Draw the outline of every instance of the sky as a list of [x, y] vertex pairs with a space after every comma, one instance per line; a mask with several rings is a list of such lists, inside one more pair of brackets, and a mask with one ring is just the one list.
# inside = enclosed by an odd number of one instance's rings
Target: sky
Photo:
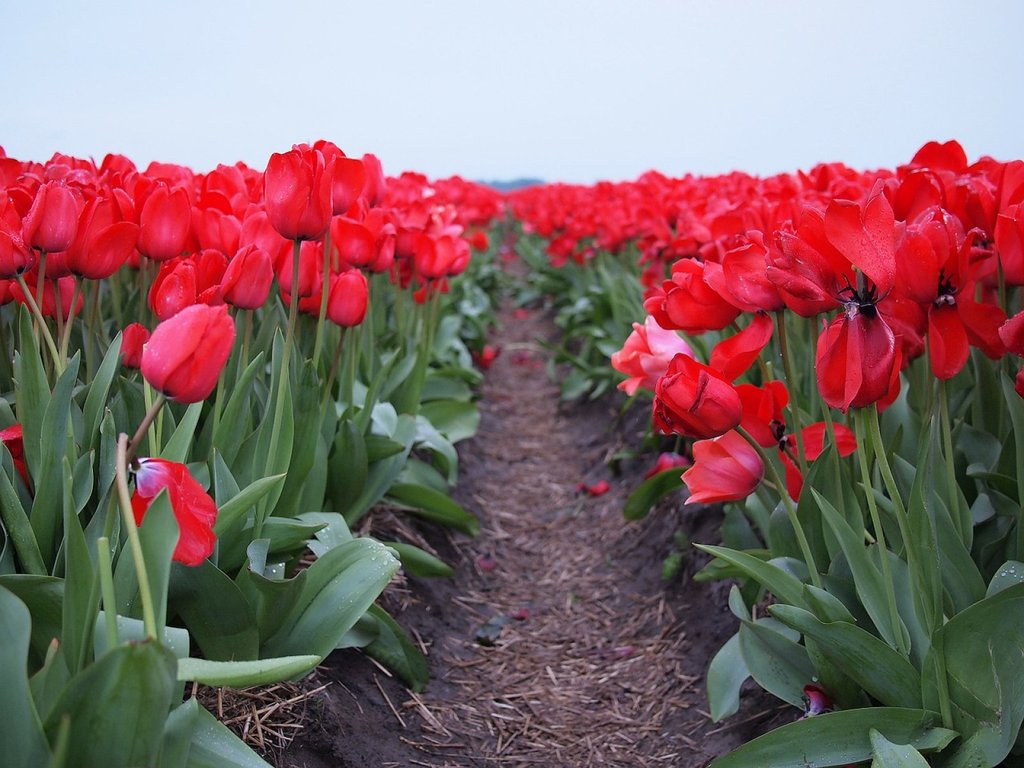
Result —
[[262, 170], [271, 153], [320, 138], [331, 139], [348, 154], [375, 153], [390, 175], [406, 170], [490, 180], [531, 177], [579, 183], [631, 179], [652, 168], [673, 176], [744, 171], [765, 175], [838, 160], [857, 168], [891, 167], [908, 160], [925, 141], [959, 139], [971, 159], [987, 154], [1002, 160], [1024, 158], [1024, 1], [862, 0], [517, 0], [334, 0], [175, 0], [168, 2], [6, 0], [0, 9], [4, 43], [0, 48], [0, 144], [12, 158], [43, 161], [58, 152], [100, 160], [108, 151], [127, 155], [142, 168], [152, 160], [181, 163], [201, 172], [240, 160]]

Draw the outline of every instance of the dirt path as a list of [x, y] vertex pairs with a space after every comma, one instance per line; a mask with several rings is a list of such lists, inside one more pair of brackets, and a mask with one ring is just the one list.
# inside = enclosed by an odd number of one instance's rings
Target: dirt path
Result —
[[[495, 341], [504, 351], [486, 375], [481, 394], [482, 421], [477, 437], [460, 445], [460, 484], [455, 497], [480, 517], [483, 531], [476, 539], [425, 534], [442, 556], [457, 568], [453, 579], [422, 581], [391, 592], [388, 608], [423, 641], [434, 677], [423, 695], [411, 694], [356, 653], [335, 654], [324, 676], [334, 680], [317, 721], [278, 762], [283, 766], [556, 766], [702, 766], [737, 743], [763, 717], [740, 715], [743, 726], [716, 727], [706, 718], [702, 676], [709, 657], [734, 630], [722, 590], [692, 583], [687, 574], [669, 589], [659, 579], [675, 528], [682, 524], [694, 541], [711, 541], [717, 521], [708, 511], [670, 506], [639, 524], [625, 524], [620, 511], [626, 494], [638, 483], [646, 466], [625, 464], [623, 477], [613, 478], [605, 462], [622, 444], [637, 443], [645, 413], [620, 421], [611, 404], [560, 407], [557, 387], [548, 380], [537, 338], [551, 338], [555, 328], [542, 312], [519, 318], [505, 309]], [[577, 492], [579, 482], [611, 481], [612, 491], [596, 498]]]

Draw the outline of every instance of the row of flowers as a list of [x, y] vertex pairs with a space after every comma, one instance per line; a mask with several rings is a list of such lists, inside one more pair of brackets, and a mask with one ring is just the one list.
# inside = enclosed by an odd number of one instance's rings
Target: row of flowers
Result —
[[[527, 189], [511, 199], [526, 228], [546, 238], [552, 264], [588, 264], [605, 251], [637, 251], [648, 316], [611, 358], [627, 394], [651, 394], [655, 432], [691, 439], [693, 465], [681, 476], [695, 502], [734, 502], [722, 531], [728, 548], [702, 547], [715, 557], [701, 577], [739, 577], [745, 586], [729, 603], [742, 625], [708, 670], [709, 698], [716, 719], [735, 711], [738, 686], [747, 676], [796, 706], [811, 692], [817, 701], [832, 699], [840, 711], [753, 742], [715, 765], [781, 765], [812, 748], [820, 766], [883, 755], [883, 739], [937, 753], [933, 765], [998, 765], [1017, 746], [1021, 722], [1001, 694], [979, 688], [1005, 685], [1022, 671], [994, 651], [984, 663], [972, 657], [970, 634], [982, 627], [989, 638], [1011, 637], [1023, 603], [1017, 561], [1024, 559], [1021, 456], [1024, 320], [1018, 287], [1024, 284], [1024, 161], [968, 160], [959, 143], [928, 143], [905, 166], [861, 174], [836, 163], [764, 179], [738, 174], [723, 177], [671, 179], [652, 173], [633, 183]], [[896, 728], [897, 708], [915, 709], [914, 728]], [[771, 592], [776, 603], [760, 616], [759, 588]], [[865, 653], [881, 660], [865, 671]]]
[[3, 655], [4, 710], [15, 714], [0, 731], [15, 764], [258, 764], [259, 760], [181, 691], [179, 680], [240, 686], [301, 676], [337, 647], [362, 645], [417, 688], [425, 683], [426, 661], [397, 624], [374, 603], [401, 563], [410, 573], [427, 576], [451, 572], [443, 562], [409, 544], [354, 537], [349, 529], [381, 499], [435, 522], [473, 534], [477, 520], [446, 495], [458, 472], [454, 443], [476, 429], [471, 351], [459, 336], [475, 339], [449, 305], [468, 300], [458, 280], [489, 247], [488, 228], [505, 210], [499, 194], [457, 178], [432, 183], [416, 173], [387, 179], [375, 156], [349, 157], [328, 141], [273, 154], [262, 172], [239, 163], [199, 175], [182, 166], [154, 163], [141, 172], [124, 156], [109, 155], [100, 163], [59, 155], [42, 164], [0, 156], [0, 384], [0, 461], [0, 621], [11, 633], [11, 655]]

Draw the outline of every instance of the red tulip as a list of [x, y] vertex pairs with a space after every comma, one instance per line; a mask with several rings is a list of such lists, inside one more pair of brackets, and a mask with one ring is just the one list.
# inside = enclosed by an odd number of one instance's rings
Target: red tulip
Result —
[[342, 216], [338, 216], [333, 219], [331, 226], [331, 244], [333, 249], [337, 251], [342, 262], [351, 267], [368, 267], [377, 256], [377, 250], [374, 235], [367, 227], [360, 223]]
[[191, 229], [191, 205], [186, 190], [180, 187], [172, 190], [163, 182], [157, 182], [143, 202], [139, 217], [138, 250], [144, 255], [156, 261], [164, 261], [180, 255], [185, 249]]
[[24, 455], [23, 430], [20, 422], [0, 430], [0, 444], [7, 448], [12, 458], [14, 466], [19, 473], [27, 487], [31, 489], [31, 484]]
[[185, 308], [196, 304], [199, 291], [195, 263], [191, 258], [176, 258], [162, 263], [150, 290], [148, 298], [150, 308], [160, 320], [167, 320]]
[[150, 334], [147, 328], [139, 323], [131, 323], [123, 330], [121, 351], [122, 359], [122, 365], [128, 368], [140, 369], [144, 344], [149, 340]]
[[[83, 209], [79, 220], [75, 239], [65, 254], [67, 270], [81, 278], [100, 279], [110, 277], [122, 266], [135, 251], [139, 229], [137, 224], [123, 220], [118, 206], [113, 197], [97, 197], [89, 201]], [[47, 275], [51, 274], [48, 260]]]
[[293, 240], [314, 240], [323, 237], [329, 226], [332, 213], [332, 196], [333, 166], [329, 167], [321, 151], [306, 147], [297, 147], [285, 153], [274, 153], [269, 160], [264, 176], [265, 204], [270, 223], [283, 237]]
[[840, 314], [819, 337], [816, 356], [816, 371], [818, 387], [823, 399], [829, 406], [846, 411], [851, 407], [862, 407], [886, 399], [895, 384], [897, 393], [900, 356], [893, 332], [873, 303], [859, 304], [851, 302], [844, 313]]
[[696, 442], [693, 447], [694, 463], [681, 477], [690, 491], [689, 503], [709, 503], [740, 500], [746, 498], [756, 489], [764, 474], [764, 464], [756, 450], [737, 431], [731, 430], [715, 438]]
[[172, 509], [179, 528], [179, 537], [172, 556], [173, 560], [188, 566], [199, 566], [214, 550], [216, 539], [213, 529], [218, 511], [214, 501], [191, 475], [186, 464], [155, 458], [141, 458], [135, 473], [135, 489], [131, 501], [136, 524], [140, 526], [151, 503], [160, 491], [166, 488]]
[[692, 463], [688, 457], [672, 452], [662, 452], [658, 457], [654, 466], [644, 474], [646, 480], [656, 475], [669, 470], [678, 468], [689, 467]]
[[288, 254], [283, 258], [277, 269], [277, 277], [281, 294], [286, 294], [290, 297], [294, 290], [301, 299], [320, 294], [322, 278], [323, 241], [305, 241], [301, 243], [299, 255], [298, 286], [293, 289], [292, 283], [293, 277], [294, 249], [289, 250]]
[[666, 329], [681, 330], [694, 335], [710, 330], [719, 330], [727, 326], [737, 318], [741, 311], [728, 302], [704, 280], [705, 264], [694, 259], [686, 258], [675, 262], [672, 267], [672, 277], [646, 299], [644, 305], [647, 312], [655, 316], [659, 325]]
[[684, 354], [677, 354], [672, 360], [665, 374], [657, 383], [653, 417], [656, 428], [665, 433], [675, 433], [697, 438], [708, 438], [720, 435], [738, 426], [742, 416], [742, 403], [734, 387], [720, 372], [696, 361]]
[[79, 195], [71, 189], [59, 182], [51, 181], [41, 185], [36, 192], [34, 200], [23, 221], [23, 239], [28, 246], [47, 252], [56, 252], [65, 251], [73, 241], [77, 230], [81, 203]]
[[155, 388], [174, 401], [188, 403], [204, 400], [211, 394], [231, 352], [235, 334], [234, 324], [225, 305], [215, 306], [198, 304], [186, 308], [158, 325], [143, 349], [141, 368], [143, 376]]
[[672, 359], [678, 354], [692, 355], [692, 351], [686, 341], [676, 331], [666, 330], [659, 325], [654, 317], [649, 315], [643, 325], [633, 322], [633, 331], [626, 340], [622, 348], [611, 355], [611, 366], [616, 370], [628, 376], [626, 380], [619, 383], [618, 388], [630, 396], [634, 395], [638, 389], [642, 388], [653, 392], [659, 379], [667, 370]]
[[[804, 480], [802, 473], [790, 454], [798, 451], [796, 435], [787, 435], [780, 443], [779, 457], [785, 469], [785, 481], [788, 493], [792, 499], [799, 500]], [[804, 442], [804, 454], [808, 462], [814, 462], [823, 452], [827, 425], [823, 422], [817, 422], [803, 428], [800, 439]], [[857, 443], [855, 433], [844, 425], [835, 422], [833, 426], [836, 438], [836, 447], [840, 456], [846, 457], [856, 451]], [[793, 444], [791, 451], [781, 449]]]
[[362, 323], [367, 311], [368, 301], [368, 282], [365, 276], [356, 269], [330, 276], [330, 288], [328, 297], [327, 316], [334, 323], [342, 327], [352, 327]]
[[475, 350], [470, 353], [475, 364], [480, 368], [484, 370], [489, 369], [500, 354], [501, 348], [486, 343], [479, 352]]
[[371, 208], [379, 205], [383, 202], [386, 190], [386, 181], [381, 163], [375, 155], [367, 153], [362, 158], [365, 174], [365, 183], [363, 191], [363, 195]]
[[267, 300], [274, 276], [273, 266], [267, 253], [253, 243], [242, 248], [230, 261], [221, 281], [224, 300], [233, 306], [251, 310], [261, 307]]

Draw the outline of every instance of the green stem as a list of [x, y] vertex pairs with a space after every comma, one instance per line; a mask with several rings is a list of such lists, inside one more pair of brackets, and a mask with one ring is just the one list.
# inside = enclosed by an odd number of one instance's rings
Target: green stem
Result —
[[112, 649], [118, 644], [117, 621], [117, 607], [112, 575], [111, 552], [110, 554], [109, 538], [102, 536], [97, 541], [97, 564], [99, 572], [105, 622], [105, 632], [107, 640], [107, 648]]
[[886, 452], [886, 448], [881, 435], [877, 406], [863, 409], [875, 455], [885, 485], [893, 505], [905, 544], [909, 542], [909, 533], [906, 509], [892, 471]]
[[331, 269], [331, 236], [329, 226], [324, 239], [322, 271], [321, 298], [318, 316], [317, 329], [315, 337], [313, 357], [313, 365], [316, 370], [319, 361], [328, 303], [329, 287], [329, 280]]
[[[298, 294], [301, 241], [296, 239], [293, 246], [292, 277], [290, 296], [290, 304], [284, 345], [278, 379], [271, 435], [264, 474], [270, 476], [273, 461], [276, 456], [283, 418], [285, 400], [284, 395], [285, 383], [290, 380], [290, 360], [294, 339], [299, 300]], [[262, 502], [255, 517], [254, 538], [261, 538], [264, 519], [269, 511]]]
[[771, 481], [776, 487], [797, 538], [798, 544], [810, 574], [813, 585], [820, 588], [822, 585], [819, 573], [803, 527], [797, 515], [797, 511], [790, 498], [785, 484], [779, 474], [771, 458], [750, 434], [740, 426], [736, 426], [736, 430], [754, 449], [760, 457], [769, 476]]
[[[154, 419], [161, 410], [166, 400], [165, 396], [159, 392], [155, 401], [151, 403], [149, 402], [151, 391], [147, 382], [145, 388], [147, 403], [147, 411], [143, 419], [140, 423], [127, 448], [126, 457], [129, 462], [134, 461], [140, 442], [146, 434]], [[150, 450], [153, 451], [154, 444], [151, 440], [150, 446]]]
[[790, 393], [788, 408], [794, 433], [797, 437], [797, 457], [801, 474], [806, 477], [807, 473], [807, 463], [800, 414], [797, 405], [798, 395], [793, 369], [786, 331], [785, 315], [783, 309], [775, 312], [776, 320], [776, 328], [786, 383]]
[[331, 366], [326, 384], [323, 390], [320, 409], [321, 415], [325, 413], [328, 402], [331, 400], [333, 387], [339, 367], [342, 355], [346, 333], [346, 328], [340, 328], [339, 339], [333, 357]]
[[42, 314], [35, 297], [30, 290], [22, 275], [18, 275], [16, 278], [35, 321], [35, 327], [41, 329], [42, 335], [51, 356], [58, 378], [63, 372], [63, 368], [60, 364], [59, 351]]
[[[62, 363], [62, 367], [66, 368], [71, 331], [73, 326], [76, 313], [76, 305], [82, 293], [81, 288], [81, 282], [76, 280], [71, 300], [71, 305], [69, 308], [67, 321], [64, 325], [59, 352]], [[55, 291], [58, 298], [58, 306], [59, 308], [59, 291]], [[83, 346], [87, 346], [87, 340], [83, 338], [84, 343]], [[58, 314], [63, 315], [62, 311], [58, 309]]]
[[898, 650], [905, 655], [910, 650], [904, 647], [903, 637], [900, 628], [900, 620], [895, 593], [895, 586], [888, 555], [884, 531], [873, 490], [866, 446], [864, 442], [865, 423], [868, 418], [863, 408], [855, 424], [856, 435], [858, 444], [856, 452], [858, 456], [865, 496], [880, 556], [881, 569], [885, 584], [887, 604], [892, 634]]
[[127, 435], [123, 433], [119, 436], [117, 447], [116, 482], [118, 495], [129, 547], [133, 558], [140, 594], [145, 632], [148, 637], [156, 639], [157, 635], [157, 626], [153, 599], [146, 569], [139, 535], [132, 510], [127, 479]]
[[946, 470], [947, 491], [950, 514], [958, 524], [961, 538], [967, 548], [971, 547], [973, 528], [969, 513], [965, 515], [959, 501], [958, 485], [956, 479], [952, 437], [952, 427], [948, 404], [948, 396], [945, 379], [938, 381], [939, 392], [938, 397], [940, 408], [940, 417], [942, 430], [943, 448]]

